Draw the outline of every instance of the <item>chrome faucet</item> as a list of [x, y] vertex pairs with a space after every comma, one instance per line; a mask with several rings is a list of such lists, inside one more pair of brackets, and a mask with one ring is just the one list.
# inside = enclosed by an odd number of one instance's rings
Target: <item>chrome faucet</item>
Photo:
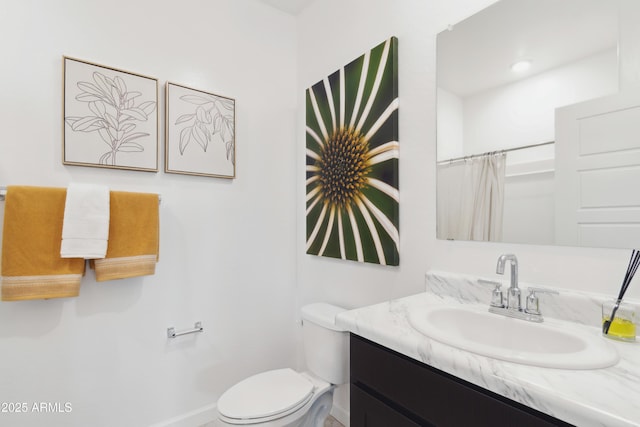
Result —
[[504, 270], [506, 261], [510, 261], [511, 267], [510, 287], [507, 291], [507, 296], [504, 308], [520, 311], [522, 310], [521, 301], [521, 291], [518, 285], [518, 266], [517, 257], [513, 254], [504, 254], [499, 256], [496, 268], [496, 274], [504, 274]]
[[538, 300], [537, 293], [558, 294], [556, 290], [528, 287], [530, 293], [526, 300], [526, 308], [522, 309], [521, 298], [521, 291], [518, 284], [518, 262], [515, 254], [504, 254], [499, 256], [496, 268], [496, 274], [504, 274], [505, 265], [509, 260], [511, 267], [511, 275], [510, 286], [507, 292], [507, 297], [503, 298], [500, 282], [478, 279], [479, 284], [487, 284], [495, 287], [492, 293], [489, 312], [519, 319], [535, 322], [543, 322], [543, 318], [541, 314]]

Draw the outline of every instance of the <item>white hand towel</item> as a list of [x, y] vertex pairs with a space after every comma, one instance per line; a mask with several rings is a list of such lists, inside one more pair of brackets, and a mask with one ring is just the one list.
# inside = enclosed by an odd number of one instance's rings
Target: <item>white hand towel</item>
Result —
[[61, 250], [61, 258], [70, 258], [101, 259], [106, 255], [109, 231], [110, 211], [110, 193], [108, 187], [99, 185], [81, 184], [71, 183], [67, 190], [63, 223]]

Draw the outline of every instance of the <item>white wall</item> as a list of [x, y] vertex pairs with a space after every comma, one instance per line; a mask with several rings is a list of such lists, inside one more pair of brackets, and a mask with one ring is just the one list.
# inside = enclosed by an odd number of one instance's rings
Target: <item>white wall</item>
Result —
[[627, 90], [637, 88], [640, 84], [640, 43], [637, 42], [640, 40], [640, 28], [637, 24], [640, 17], [640, 3], [634, 0], [620, 0], [620, 39], [619, 46], [621, 61], [619, 72], [620, 76], [621, 90]]
[[438, 143], [437, 148], [437, 160], [440, 161], [465, 156], [464, 137], [464, 106], [463, 99], [449, 91], [438, 87], [437, 90], [437, 139]]
[[[0, 303], [0, 402], [71, 402], [71, 414], [0, 414], [0, 424], [15, 426], [145, 426], [211, 407], [227, 386], [256, 371], [294, 364], [295, 248], [295, 210], [296, 30], [294, 18], [254, 2], [233, 0], [138, 1], [114, 0], [109, 2], [8, 0], [0, 4], [0, 36], [3, 58], [0, 70], [0, 114], [3, 130], [0, 145], [0, 185], [20, 184], [65, 186], [72, 181], [107, 184], [114, 189], [161, 193], [161, 255], [155, 276], [96, 284], [90, 271], [83, 280], [80, 298]], [[68, 166], [61, 165], [62, 101], [62, 54], [156, 77], [160, 83], [160, 111], [164, 112], [164, 84], [167, 80], [236, 98], [237, 107], [237, 180]], [[195, 321], [203, 321], [204, 333], [167, 341], [166, 327], [191, 328]], [[165, 131], [161, 125], [161, 148]]]
[[503, 232], [502, 241], [511, 242], [525, 242], [539, 244], [553, 244], [555, 240], [555, 209], [554, 172], [544, 172], [511, 176], [507, 175], [505, 179], [503, 222]]
[[[464, 155], [469, 155], [555, 140], [554, 116], [555, 108], [612, 94], [618, 92], [617, 57], [616, 49], [612, 49], [558, 68], [509, 84], [478, 93], [464, 98]], [[538, 156], [546, 156], [548, 151], [553, 158], [553, 148], [548, 146], [549, 150], [536, 152], [526, 150], [508, 153], [509, 163], [536, 160]]]
[[[615, 250], [472, 242], [441, 241], [436, 239], [435, 199], [436, 126], [435, 36], [439, 32], [493, 2], [489, 0], [324, 0], [315, 2], [298, 20], [299, 47], [298, 51], [299, 83], [298, 87], [297, 154], [297, 277], [300, 288], [300, 303], [318, 300], [324, 300], [350, 307], [362, 306], [422, 291], [424, 287], [424, 273], [431, 268], [494, 277], [496, 261], [500, 254], [514, 252], [519, 258], [521, 280], [555, 287], [597, 291], [613, 295], [617, 293], [628, 261], [628, 250]], [[396, 268], [361, 264], [306, 255], [304, 237], [304, 89], [393, 34], [399, 38], [400, 152], [400, 266]], [[348, 404], [345, 392], [340, 392], [336, 404], [346, 408]], [[640, 285], [629, 288], [630, 297], [640, 295]]]

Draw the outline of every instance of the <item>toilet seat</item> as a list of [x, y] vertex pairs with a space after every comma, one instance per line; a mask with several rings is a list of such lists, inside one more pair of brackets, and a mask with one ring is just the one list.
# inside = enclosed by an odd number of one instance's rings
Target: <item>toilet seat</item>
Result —
[[296, 411], [306, 404], [314, 395], [314, 385], [307, 377], [289, 368], [285, 368], [256, 374], [236, 384], [221, 396], [218, 402], [218, 410], [222, 419], [226, 422], [232, 424], [252, 424], [265, 422], [286, 416]]

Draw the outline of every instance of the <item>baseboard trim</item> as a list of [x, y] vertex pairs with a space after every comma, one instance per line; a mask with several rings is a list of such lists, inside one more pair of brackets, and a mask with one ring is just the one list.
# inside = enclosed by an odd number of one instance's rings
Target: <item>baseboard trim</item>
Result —
[[214, 402], [214, 404], [207, 405], [190, 412], [181, 415], [152, 425], [149, 427], [197, 427], [214, 421], [217, 417], [217, 406]]

